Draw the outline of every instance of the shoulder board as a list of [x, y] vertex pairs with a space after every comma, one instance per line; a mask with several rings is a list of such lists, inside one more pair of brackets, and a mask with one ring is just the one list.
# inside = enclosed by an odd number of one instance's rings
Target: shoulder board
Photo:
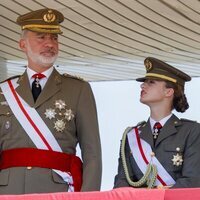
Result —
[[17, 78], [18, 78], [22, 75], [17, 75], [10, 77], [0, 82], [1, 83], [6, 82], [4, 81], [11, 80]]
[[145, 124], [146, 126], [146, 121], [142, 121], [138, 123], [135, 127], [141, 127], [142, 125], [142, 128]]
[[197, 121], [192, 120], [183, 118], [179, 119], [183, 122], [191, 122], [196, 123]]
[[65, 73], [62, 75], [65, 77], [67, 77], [79, 80], [84, 81], [84, 79], [78, 76], [73, 75]]

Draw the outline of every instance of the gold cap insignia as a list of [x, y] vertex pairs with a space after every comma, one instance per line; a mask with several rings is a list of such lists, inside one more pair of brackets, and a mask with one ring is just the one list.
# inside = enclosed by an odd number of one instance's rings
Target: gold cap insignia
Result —
[[151, 61], [147, 59], [146, 58], [144, 65], [145, 63], [145, 66], [148, 73], [152, 68], [153, 66]]
[[45, 22], [50, 23], [55, 21], [56, 17], [52, 10], [48, 10], [48, 13], [44, 14], [43, 18]]

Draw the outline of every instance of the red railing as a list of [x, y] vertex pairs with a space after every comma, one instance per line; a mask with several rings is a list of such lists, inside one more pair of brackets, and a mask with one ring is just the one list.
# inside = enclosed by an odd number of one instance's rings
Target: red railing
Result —
[[37, 194], [15, 195], [0, 195], [0, 200], [132, 200], [130, 199], [137, 200], [190, 200], [200, 200], [200, 189], [198, 188], [186, 189], [168, 189], [170, 190], [155, 189], [149, 190], [151, 189], [144, 189], [124, 188], [118, 188], [120, 189], [109, 190], [111, 191], [94, 192], [90, 192], [60, 193], [53, 193]]

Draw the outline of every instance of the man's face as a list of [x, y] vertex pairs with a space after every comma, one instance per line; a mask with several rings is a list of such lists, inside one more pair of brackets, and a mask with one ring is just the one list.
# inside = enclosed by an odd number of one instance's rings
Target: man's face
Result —
[[58, 55], [58, 34], [41, 33], [29, 31], [27, 31], [24, 35], [24, 36], [20, 41], [20, 46], [22, 49], [27, 55], [29, 63], [28, 63], [30, 67], [43, 67], [47, 68], [51, 67], [54, 63]]

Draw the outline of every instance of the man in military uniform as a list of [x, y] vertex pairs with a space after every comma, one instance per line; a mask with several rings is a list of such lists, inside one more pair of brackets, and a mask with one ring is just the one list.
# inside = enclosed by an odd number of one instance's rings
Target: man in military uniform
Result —
[[118, 169], [118, 173], [115, 178], [114, 187], [126, 187], [130, 186], [135, 187], [162, 188], [185, 188], [200, 187], [200, 127], [199, 123], [185, 119], [180, 119], [172, 113], [173, 108], [178, 112], [184, 112], [189, 106], [184, 91], [185, 82], [191, 80], [190, 76], [166, 63], [165, 63], [155, 58], [150, 57], [145, 59], [146, 73], [145, 77], [135, 79], [141, 83], [141, 91], [140, 102], [147, 105], [150, 109], [150, 116], [147, 122], [140, 122], [137, 126], [127, 128], [123, 136], [121, 144], [120, 155]]
[[[87, 82], [66, 74], [60, 75], [53, 66], [58, 54], [58, 34], [62, 33], [60, 29], [60, 23], [64, 20], [64, 16], [58, 11], [53, 9], [42, 9], [31, 12], [18, 17], [17, 22], [22, 27], [22, 35], [19, 43], [20, 47], [27, 56], [28, 62], [26, 71], [20, 76], [11, 78], [5, 81], [0, 84], [0, 146], [1, 150], [0, 169], [0, 194], [14, 194], [39, 193], [77, 191], [95, 191], [100, 190], [102, 168], [100, 140], [96, 108], [94, 97], [90, 86]], [[76, 149], [78, 142], [81, 150], [82, 162], [76, 155]]]

